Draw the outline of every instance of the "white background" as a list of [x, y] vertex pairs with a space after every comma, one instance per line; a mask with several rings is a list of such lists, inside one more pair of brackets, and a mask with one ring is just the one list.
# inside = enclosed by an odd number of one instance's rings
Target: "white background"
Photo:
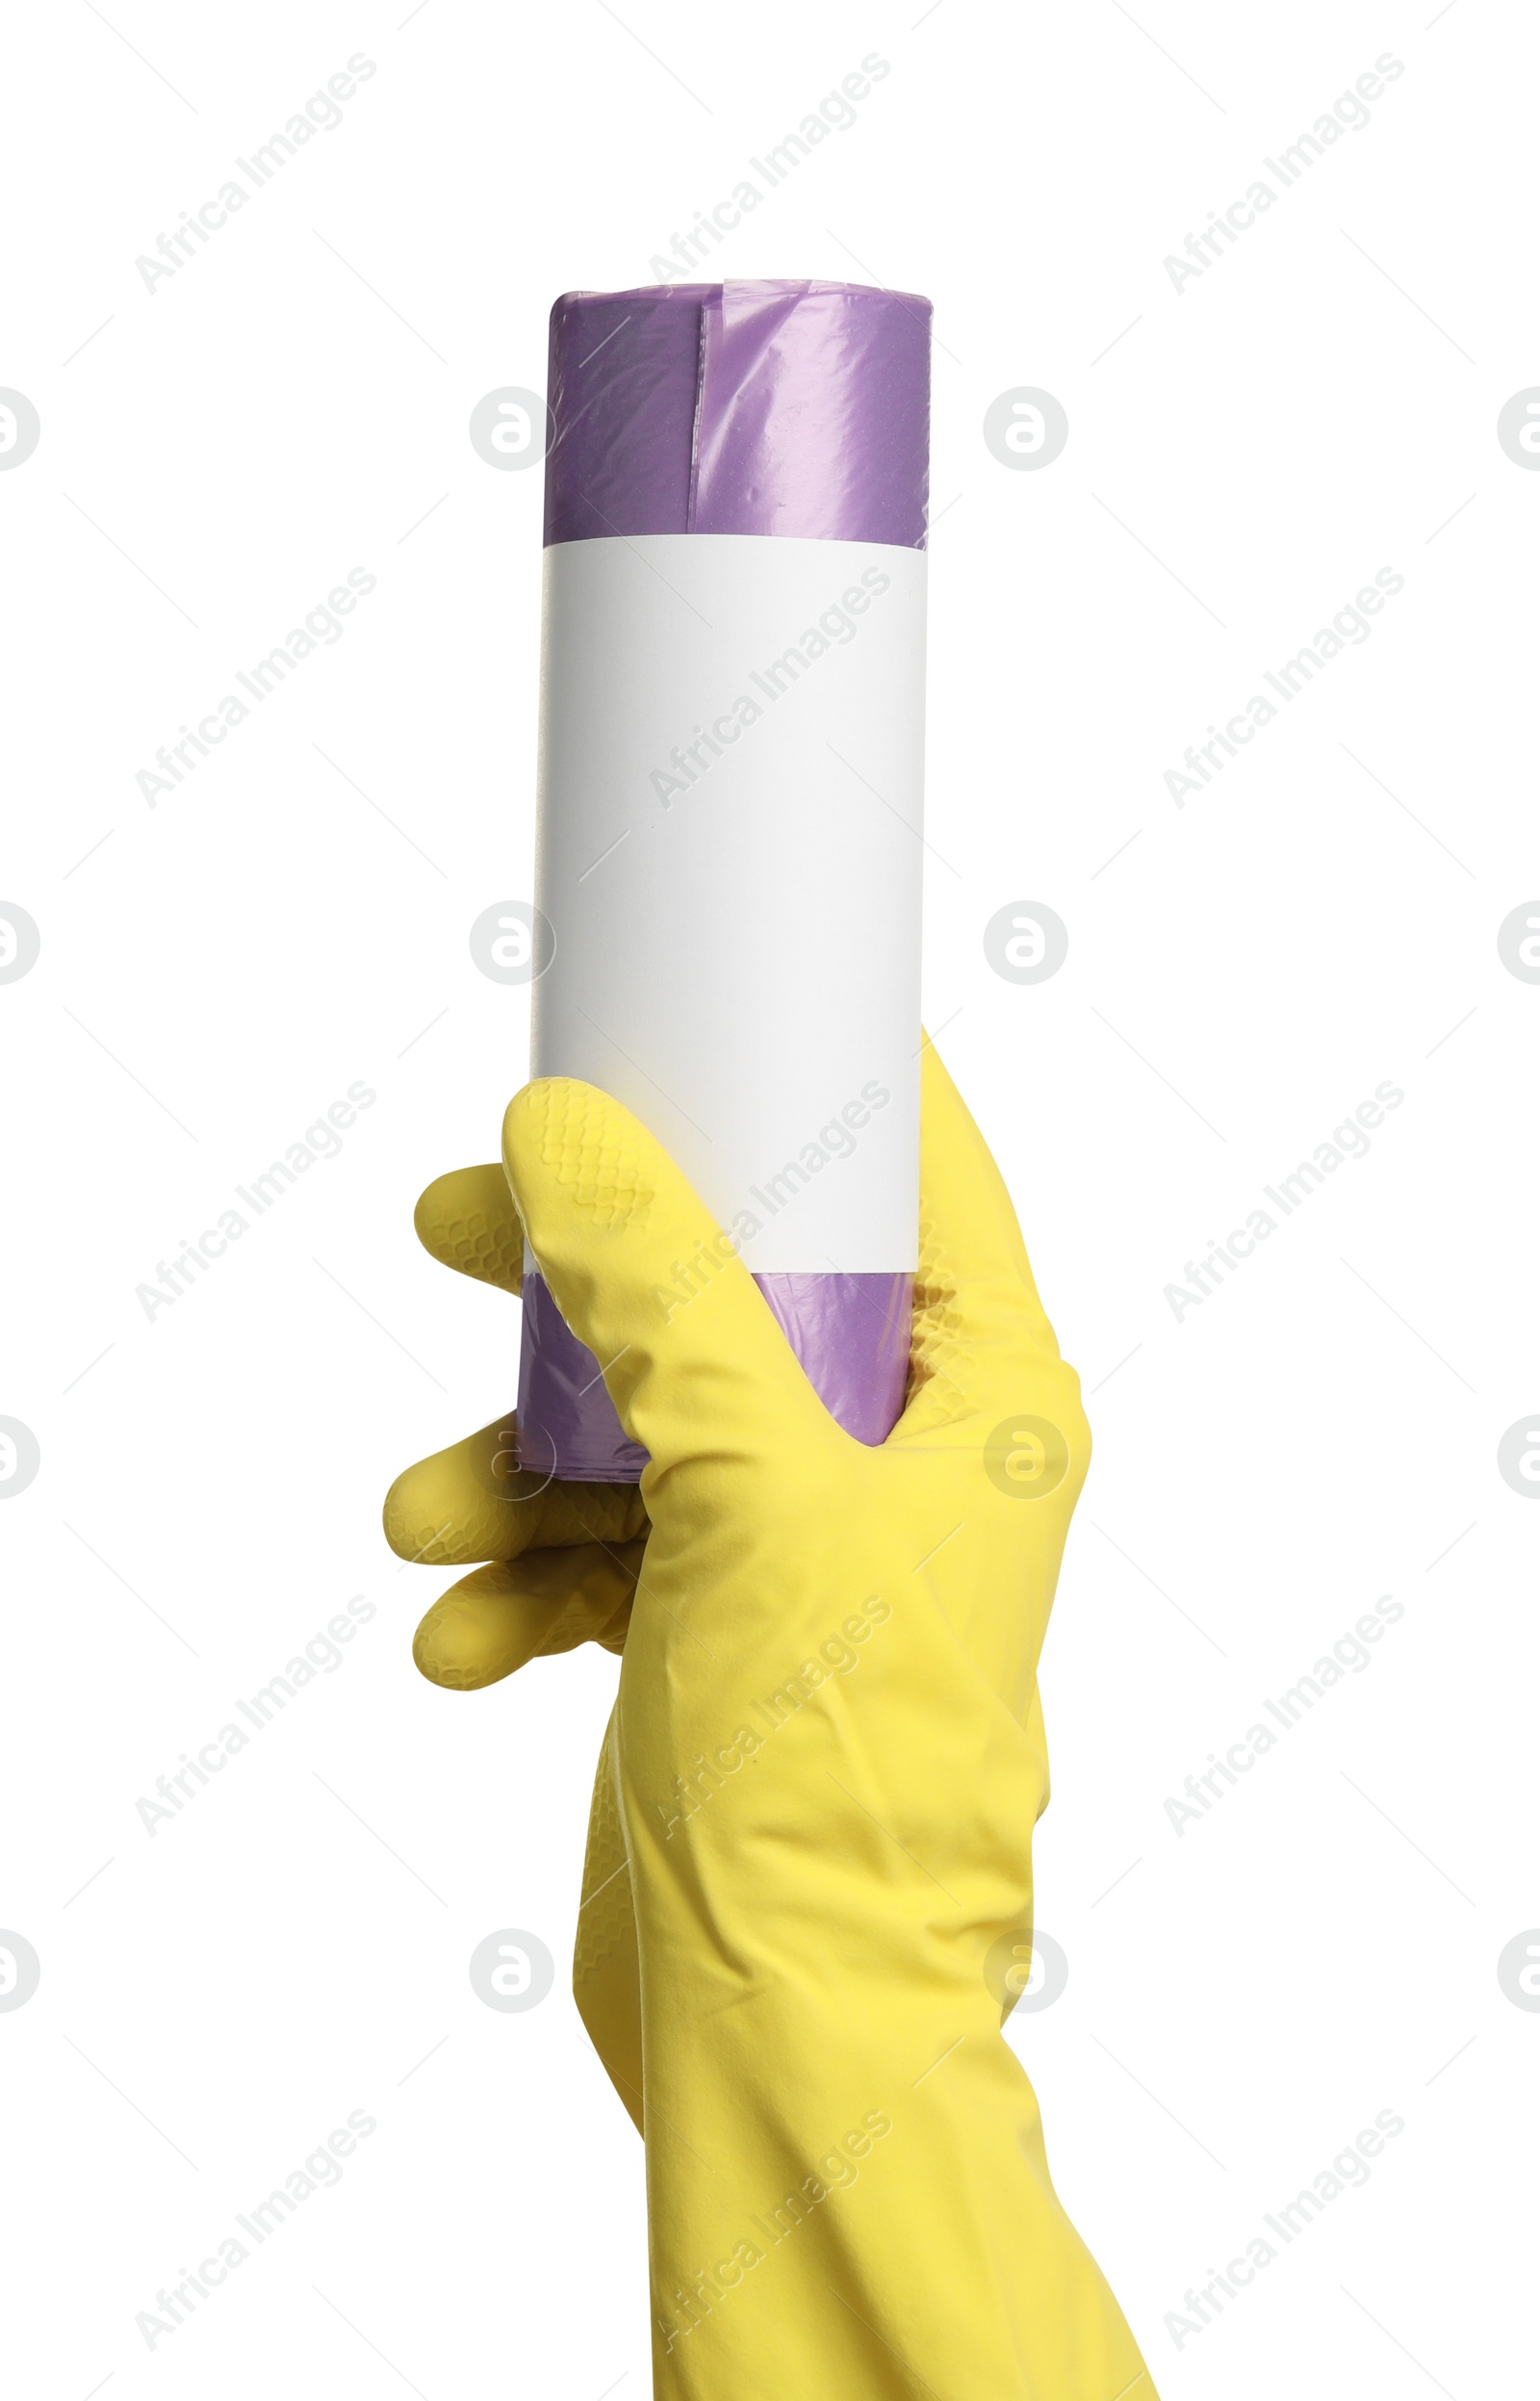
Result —
[[[37, 1946], [41, 1987], [0, 2024], [9, 2366], [28, 2401], [145, 2394], [644, 2394], [648, 2386], [641, 2154], [564, 1991], [592, 1761], [616, 1671], [593, 1652], [468, 1698], [418, 1679], [408, 1637], [443, 1578], [396, 1565], [376, 1531], [389, 1475], [508, 1405], [517, 1310], [414, 1248], [411, 1202], [435, 1172], [489, 1155], [526, 1050], [526, 999], [476, 972], [469, 925], [530, 885], [541, 479], [491, 471], [466, 438], [472, 406], [499, 384], [543, 387], [547, 307], [564, 287], [623, 287], [874, 50], [892, 71], [713, 256], [715, 272], [888, 280], [937, 301], [926, 1009], [1003, 1163], [1098, 1439], [1043, 1667], [1056, 1798], [1039, 1837], [1040, 1915], [1071, 1962], [1063, 2000], [1018, 2023], [1062, 2192], [1123, 2301], [1167, 2397], [1514, 2391], [1533, 2356], [1524, 2293], [1539, 2023], [1499, 1989], [1499, 1951], [1534, 1924], [1533, 1554], [1540, 1517], [1497, 1473], [1497, 1443], [1536, 1395], [1532, 1108], [1536, 989], [1503, 969], [1496, 928], [1540, 890], [1532, 767], [1535, 480], [1498, 447], [1499, 407], [1538, 378], [1531, 230], [1536, 25], [1515, 5], [1027, 8], [498, 8], [466, 0], [250, 10], [71, 0], [13, 21], [3, 114], [7, 287], [0, 377], [40, 412], [38, 452], [1, 480], [8, 898], [41, 926], [39, 964], [0, 992], [10, 1142], [1, 1409], [36, 1431], [41, 1472], [7, 1504], [1, 1920]], [[134, 1805], [357, 1591], [378, 1612], [327, 1674], [152, 1840]], [[1405, 1614], [1357, 1673], [1179, 1840], [1163, 1804], [1386, 1591]], [[346, 2170], [151, 2353], [134, 2318], [356, 2107], [378, 2123]], [[356, 565], [378, 586], [293, 679], [152, 811], [135, 776]], [[1178, 811], [1162, 778], [1383, 566], [1406, 588], [1246, 752]], [[1219, 1291], [1177, 1321], [1164, 1289], [1387, 1078], [1405, 1103]], [[135, 1290], [359, 1078], [377, 1103], [191, 1291], [148, 1322]], [[1386, 2107], [1405, 2131], [1214, 2324], [1177, 2349], [1165, 2316]], [[134, 263], [360, 50], [378, 71], [243, 212], [150, 294]], [[1162, 263], [1389, 50], [1406, 70], [1249, 232], [1179, 294]], [[472, 1946], [503, 1925], [540, 1933], [562, 1972], [539, 2009], [498, 2016], [470, 1988]], [[1018, 384], [1057, 395], [1071, 436], [1050, 468], [1012, 473], [983, 444], [986, 407]], [[981, 929], [1023, 897], [1063, 916], [1068, 962], [1036, 988], [992, 973]]]

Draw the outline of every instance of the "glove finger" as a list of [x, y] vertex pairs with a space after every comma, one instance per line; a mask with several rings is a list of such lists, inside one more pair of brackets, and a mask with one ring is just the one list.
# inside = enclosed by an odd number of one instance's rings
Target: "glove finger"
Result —
[[922, 1054], [920, 1263], [915, 1281], [908, 1403], [889, 1441], [898, 1444], [934, 1428], [938, 1415], [955, 1415], [1004, 1393], [1006, 1405], [1021, 1406], [1021, 1396], [1048, 1368], [1051, 1380], [1073, 1377], [1061, 1363], [1057, 1341], [1039, 1297], [1014, 1204], [988, 1147], [929, 1040]]
[[398, 1557], [433, 1565], [513, 1559], [533, 1548], [599, 1540], [621, 1544], [644, 1533], [648, 1521], [635, 1484], [558, 1484], [517, 1468], [512, 1413], [402, 1471], [389, 1489], [382, 1513], [386, 1537]]
[[424, 1248], [441, 1263], [516, 1296], [522, 1288], [524, 1231], [501, 1164], [494, 1163], [452, 1171], [435, 1179], [419, 1198], [414, 1214], [415, 1228]]
[[614, 1549], [596, 1541], [565, 1549], [535, 1552], [514, 1562], [497, 1562], [477, 1569], [443, 1595], [424, 1616], [412, 1643], [415, 1664], [428, 1680], [452, 1691], [477, 1690], [508, 1676], [535, 1656], [559, 1654], [591, 1639], [617, 1653], [623, 1648], [644, 1546], [639, 1539]]
[[735, 1248], [660, 1145], [622, 1104], [588, 1084], [556, 1077], [532, 1083], [511, 1102], [502, 1127], [504, 1163], [534, 1255], [567, 1326], [596, 1355], [626, 1432], [651, 1454], [647, 1491], [682, 1465], [709, 1463], [716, 1471], [807, 1455], [835, 1433]]

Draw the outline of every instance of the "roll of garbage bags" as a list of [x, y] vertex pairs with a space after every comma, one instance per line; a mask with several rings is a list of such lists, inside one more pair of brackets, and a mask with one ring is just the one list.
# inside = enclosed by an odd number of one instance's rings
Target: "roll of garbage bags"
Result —
[[[621, 1098], [677, 1158], [750, 1271], [824, 1406], [858, 1441], [881, 1442], [902, 1407], [916, 1243], [930, 304], [917, 297], [834, 283], [761, 281], [564, 296], [552, 311], [531, 1073], [579, 1078]], [[635, 1480], [647, 1458], [621, 1429], [598, 1360], [570, 1334], [533, 1258], [526, 1265], [518, 1417], [520, 1464], [568, 1480]], [[679, 1261], [658, 1308], [692, 1305], [722, 1263], [707, 1256]]]

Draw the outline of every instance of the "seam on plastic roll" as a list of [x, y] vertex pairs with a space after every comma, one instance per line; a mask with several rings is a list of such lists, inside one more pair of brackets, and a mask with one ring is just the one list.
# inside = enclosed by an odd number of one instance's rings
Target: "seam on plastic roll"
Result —
[[696, 388], [691, 428], [690, 462], [685, 530], [693, 534], [696, 529], [706, 388], [707, 306], [703, 300], [697, 313]]

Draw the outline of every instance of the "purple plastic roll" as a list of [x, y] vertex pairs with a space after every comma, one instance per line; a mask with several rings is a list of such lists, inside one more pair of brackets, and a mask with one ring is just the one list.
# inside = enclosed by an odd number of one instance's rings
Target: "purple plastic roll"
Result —
[[[923, 645], [923, 568], [891, 555], [923, 552], [927, 524], [930, 304], [917, 297], [828, 282], [759, 281], [563, 296], [552, 310], [549, 395], [553, 429], [546, 465], [547, 554], [582, 543], [610, 547], [619, 575], [640, 557], [703, 625], [719, 617], [680, 593], [680, 554], [648, 537], [737, 537], [703, 566], [751, 578], [768, 536], [784, 571], [792, 544], [872, 545], [864, 584], [900, 597], [874, 605], [859, 664], [864, 675], [904, 607]], [[743, 1247], [761, 1291], [813, 1386], [838, 1423], [863, 1443], [883, 1441], [901, 1409], [907, 1373], [913, 1236], [878, 1236], [882, 1263], [831, 1256], [827, 1265], [754, 1267], [752, 1236]], [[726, 1171], [702, 1120], [671, 1114], [664, 1077], [579, 1029], [581, 995], [559, 985], [580, 947], [575, 930], [583, 876], [558, 858], [562, 790], [594, 807], [593, 781], [564, 770], [555, 641], [577, 646], [549, 568], [538, 903], [555, 934], [555, 961], [535, 987], [534, 1072], [579, 1075], [620, 1095], [682, 1159], [699, 1134], [696, 1181], [729, 1226], [730, 1191], [710, 1192], [708, 1175]], [[521, 1462], [572, 1480], [634, 1481], [647, 1455], [624, 1434], [594, 1357], [567, 1330], [534, 1263], [526, 1262], [518, 1414]], [[901, 956], [888, 981], [887, 1018], [915, 995], [907, 1061], [891, 1046], [865, 1090], [883, 1092], [881, 1103], [851, 1098], [815, 1138], [776, 1168], [772, 1193], [827, 1143], [832, 1169], [846, 1158], [833, 1134], [881, 1111], [882, 1138], [912, 1183], [917, 1115], [917, 868], [911, 925], [890, 925], [892, 887], [874, 874], [870, 908], [854, 907], [846, 942], [869, 949], [875, 981]], [[651, 778], [663, 812], [724, 752], [730, 719], [717, 718], [718, 744], [701, 725], [678, 778], [666, 762]], [[617, 844], [679, 818], [648, 820], [625, 775], [613, 774]], [[780, 701], [780, 674], [804, 674], [802, 655], [745, 679]], [[918, 838], [918, 760], [911, 789], [899, 833]], [[752, 1226], [766, 1190], [753, 1182], [735, 1224]], [[854, 577], [863, 553], [812, 553], [830, 564]], [[710, 648], [680, 614], [678, 640]], [[733, 789], [720, 768], [712, 796], [727, 806]], [[825, 1023], [848, 1015], [832, 987]], [[567, 586], [590, 561], [561, 561]], [[606, 561], [593, 613], [609, 603]], [[834, 683], [829, 671], [819, 695], [827, 709]], [[855, 627], [830, 636], [843, 650]]]
[[[883, 1442], [900, 1414], [907, 1379], [912, 1293], [912, 1273], [761, 1274], [754, 1278], [830, 1415], [857, 1439], [871, 1446]], [[527, 1470], [571, 1481], [635, 1482], [647, 1463], [648, 1453], [625, 1435], [593, 1355], [567, 1328], [541, 1275], [526, 1264], [517, 1417], [519, 1464]]]
[[563, 296], [552, 307], [550, 338], [549, 402], [554, 425], [546, 469], [546, 542], [661, 533], [747, 534], [880, 543], [924, 550], [928, 512], [930, 302], [917, 297], [840, 284], [761, 281]]

